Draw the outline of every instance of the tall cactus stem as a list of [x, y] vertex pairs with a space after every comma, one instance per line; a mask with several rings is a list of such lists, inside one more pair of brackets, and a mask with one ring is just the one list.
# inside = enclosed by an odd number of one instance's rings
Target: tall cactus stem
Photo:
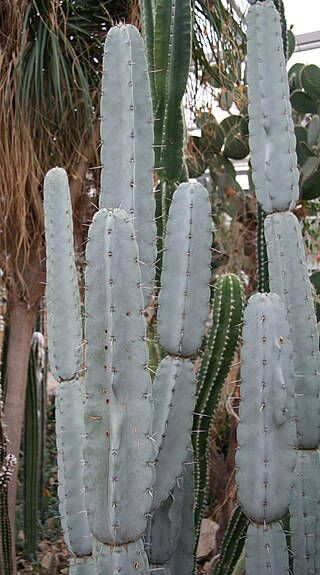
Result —
[[238, 449], [236, 455], [238, 499], [248, 517], [259, 524], [270, 523], [281, 519], [288, 507], [291, 500], [296, 458], [294, 446], [296, 439], [294, 416], [292, 349], [290, 339], [290, 329], [287, 321], [285, 308], [277, 294], [258, 294], [251, 296], [244, 315], [243, 346], [242, 353], [240, 419], [237, 430]]
[[211, 207], [207, 190], [200, 183], [183, 183], [174, 193], [168, 219], [164, 246], [163, 269], [161, 277], [161, 289], [159, 295], [158, 332], [161, 345], [171, 354], [186, 357], [195, 354], [201, 343], [208, 314], [210, 294], [209, 284], [210, 280], [211, 247], [212, 239]]
[[280, 522], [275, 522], [271, 524], [257, 525], [251, 523], [249, 526], [246, 539], [246, 575], [269, 575], [274, 573], [278, 575], [289, 575], [289, 560], [284, 531]]
[[255, 4], [249, 7], [247, 18], [248, 61], [249, 135], [250, 149], [252, 153], [252, 177], [254, 182], [257, 199], [265, 212], [270, 213], [276, 210], [293, 209], [299, 196], [297, 159], [295, 150], [296, 146], [293, 121], [291, 115], [291, 109], [288, 79], [286, 69], [286, 64], [283, 52], [280, 17], [273, 0], [267, 0]]
[[265, 234], [267, 245], [271, 289], [280, 296], [287, 310], [287, 319], [290, 326], [293, 355], [295, 395], [295, 414], [299, 446], [304, 449], [313, 449], [318, 447], [320, 439], [319, 377], [320, 371], [319, 338], [311, 284], [309, 278], [300, 225], [295, 215], [289, 212], [270, 214], [265, 221]]
[[152, 432], [158, 449], [156, 461], [156, 480], [154, 486], [153, 509], [157, 508], [166, 500], [182, 471], [183, 463], [185, 462], [190, 441], [190, 434], [192, 426], [195, 397], [195, 374], [191, 361], [169, 356], [163, 359], [158, 368], [153, 386], [154, 413], [153, 428]]
[[[86, 510], [83, 483], [82, 447], [84, 439], [84, 393], [78, 380], [61, 383], [56, 396], [56, 429], [58, 460], [58, 482], [59, 508], [65, 541], [70, 552], [77, 557], [90, 556], [92, 552], [92, 543]], [[72, 420], [72, 427], [68, 424]]]
[[320, 471], [319, 450], [307, 450], [299, 449], [297, 452], [297, 463], [295, 473], [294, 493], [290, 507], [290, 517], [291, 547], [293, 554], [293, 566], [295, 575], [307, 575], [320, 572], [320, 503], [319, 499], [320, 485]]
[[[141, 263], [142, 285], [145, 304], [147, 304], [152, 289], [155, 270], [156, 246], [155, 200], [153, 190], [153, 163], [154, 165], [152, 106], [148, 73], [143, 40], [134, 26], [123, 25], [111, 28], [106, 38], [104, 51], [101, 108], [101, 162], [102, 166], [101, 177], [101, 191], [99, 201], [99, 208], [120, 208], [127, 212], [136, 231]], [[119, 94], [121, 94], [121, 106], [119, 106]]]
[[195, 451], [196, 506], [195, 515], [195, 523], [197, 531], [199, 531], [202, 511], [206, 493], [207, 469], [207, 448], [209, 428], [219, 399], [222, 387], [227, 376], [239, 341], [242, 323], [244, 303], [244, 291], [242, 281], [233, 274], [227, 274], [218, 278], [215, 284], [212, 308], [212, 323], [205, 346], [205, 352], [199, 370], [197, 380], [197, 394], [193, 427], [193, 443]]
[[[152, 420], [153, 414], [151, 380], [148, 368], [148, 345], [146, 339], [146, 323], [143, 313], [144, 302], [142, 293], [138, 251], [134, 229], [128, 215], [122, 210], [109, 211], [102, 209], [96, 215], [90, 228], [86, 254], [87, 261], [86, 280], [86, 308], [88, 315], [86, 326], [87, 349], [86, 358], [87, 369], [86, 384], [87, 401], [85, 407], [85, 420], [86, 438], [84, 446], [84, 479], [89, 521], [94, 537], [103, 543], [122, 545], [138, 540], [145, 531], [147, 518], [152, 502], [152, 488], [154, 484], [154, 442], [152, 436]], [[97, 271], [94, 254], [102, 247], [103, 263]]]
[[[47, 288], [46, 292], [48, 319], [49, 355], [51, 370], [56, 380], [72, 380], [80, 371], [82, 364], [82, 328], [78, 282], [74, 256], [73, 239], [73, 227], [71, 205], [67, 173], [61, 168], [53, 168], [46, 175], [44, 185], [45, 232], [47, 248]], [[58, 224], [60, 233], [55, 233], [55, 228]], [[63, 293], [63, 297], [56, 296]]]

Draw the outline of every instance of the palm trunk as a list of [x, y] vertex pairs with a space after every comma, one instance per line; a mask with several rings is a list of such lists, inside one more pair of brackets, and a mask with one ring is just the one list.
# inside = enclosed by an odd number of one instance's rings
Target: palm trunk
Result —
[[[7, 389], [5, 401], [4, 418], [6, 426], [6, 431], [8, 439], [8, 453], [13, 453], [19, 462], [19, 456], [22, 430], [24, 418], [25, 402], [30, 345], [33, 327], [36, 317], [37, 310], [33, 307], [29, 309], [25, 302], [20, 300], [10, 305], [10, 329], [7, 364]], [[14, 568], [16, 574], [15, 559], [15, 520], [18, 464], [16, 465], [12, 479], [9, 485], [9, 514], [11, 526], [12, 540], [12, 548]]]
[[[44, 269], [44, 247], [40, 234], [32, 245], [28, 264], [24, 273], [24, 279], [27, 296], [23, 297], [18, 287], [19, 281], [9, 284], [8, 295], [9, 320], [10, 324], [6, 368], [6, 394], [4, 404], [4, 422], [6, 426], [6, 433], [8, 440], [7, 451], [15, 456], [18, 462], [24, 418], [29, 357], [32, 332], [38, 312], [39, 304], [44, 291], [45, 274]], [[14, 468], [14, 472], [9, 485], [8, 496], [8, 503], [12, 537], [12, 551], [13, 575], [17, 574], [15, 552], [15, 522], [18, 464]]]

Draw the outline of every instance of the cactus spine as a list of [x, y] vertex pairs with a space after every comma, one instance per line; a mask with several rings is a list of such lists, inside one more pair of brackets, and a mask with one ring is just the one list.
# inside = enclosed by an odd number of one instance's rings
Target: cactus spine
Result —
[[[267, 247], [270, 289], [275, 294], [256, 294], [256, 300], [277, 299], [277, 316], [274, 326], [274, 346], [281, 333], [281, 342], [269, 357], [276, 369], [271, 381], [277, 386], [273, 393], [273, 399], [278, 396], [277, 404], [271, 405], [272, 398], [264, 395], [268, 389], [267, 368], [269, 361], [261, 356], [260, 349], [266, 350], [271, 333], [265, 332], [268, 316], [263, 312], [263, 321], [258, 325], [256, 319], [256, 342], [249, 345], [254, 324], [250, 315], [251, 299], [245, 315], [240, 422], [238, 430], [239, 450], [237, 454], [239, 499], [246, 514], [262, 527], [251, 524], [248, 530], [246, 548], [246, 570], [248, 575], [255, 573], [289, 573], [288, 551], [280, 521], [289, 503], [291, 517], [290, 524], [295, 575], [318, 572], [316, 565], [319, 546], [319, 510], [317, 504], [310, 505], [310, 501], [318, 501], [319, 458], [316, 449], [319, 443], [319, 344], [313, 300], [308, 275], [299, 223], [294, 215], [286, 210], [293, 209], [298, 198], [298, 173], [288, 83], [283, 52], [279, 14], [272, 0], [252, 2], [248, 12], [248, 77], [250, 146], [252, 154], [253, 178], [258, 202], [269, 215], [265, 218], [264, 229]], [[260, 466], [256, 458], [255, 469], [256, 482], [246, 475], [245, 464], [250, 448], [253, 428], [257, 430], [259, 438], [255, 445], [266, 446], [259, 451]], [[272, 427], [278, 439], [269, 455], [279, 462], [270, 476], [273, 463], [267, 465], [269, 449], [267, 445]], [[256, 407], [248, 392], [250, 381], [262, 386]], [[279, 490], [274, 488], [274, 481], [281, 466], [285, 466], [287, 470], [279, 480]], [[258, 365], [248, 358], [254, 353], [258, 356]], [[282, 425], [279, 408], [282, 404], [284, 408]], [[294, 462], [293, 445], [298, 454]], [[261, 359], [265, 360], [265, 367], [261, 368]], [[285, 353], [286, 339], [290, 343]]]

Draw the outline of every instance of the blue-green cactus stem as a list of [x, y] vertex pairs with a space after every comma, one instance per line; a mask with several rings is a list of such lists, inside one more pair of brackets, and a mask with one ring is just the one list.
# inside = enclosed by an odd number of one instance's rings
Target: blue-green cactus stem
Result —
[[75, 557], [70, 559], [69, 564], [69, 571], [68, 575], [96, 575], [96, 573], [94, 565], [94, 561], [93, 557], [83, 558]]
[[180, 478], [177, 478], [175, 485], [166, 501], [153, 511], [148, 523], [147, 544], [148, 554], [150, 561], [150, 573], [154, 571], [170, 575], [193, 575], [194, 569], [196, 540], [194, 526], [194, 474], [193, 451], [190, 443]]
[[211, 273], [210, 268], [211, 259], [212, 225], [210, 214], [211, 208], [207, 190], [200, 183], [182, 183], [173, 195], [172, 203], [170, 207], [164, 246], [163, 269], [161, 276], [161, 289], [159, 295], [158, 332], [161, 345], [171, 354], [188, 357], [196, 353], [201, 344], [209, 309], [210, 290], [209, 286]]
[[199, 531], [202, 511], [206, 493], [207, 471], [207, 448], [209, 428], [219, 399], [222, 387], [227, 376], [238, 344], [241, 331], [244, 305], [244, 291], [242, 282], [235, 274], [227, 274], [217, 279], [214, 290], [214, 295], [212, 309], [212, 325], [206, 343], [205, 353], [202, 359], [197, 378], [197, 395], [193, 427], [193, 442], [195, 454], [196, 500], [195, 521], [197, 530]]
[[157, 371], [153, 387], [154, 411], [154, 418], [152, 434], [158, 449], [156, 461], [156, 479], [154, 487], [153, 508], [156, 508], [167, 499], [169, 492], [173, 489], [177, 479], [181, 474], [183, 464], [186, 460], [192, 426], [195, 397], [195, 374], [191, 361], [175, 357], [167, 357], [162, 360]]
[[295, 215], [290, 212], [269, 215], [265, 221], [265, 233], [269, 263], [270, 285], [271, 290], [279, 294], [287, 310], [287, 317], [290, 327], [293, 352], [295, 395], [295, 413], [299, 447], [306, 449], [317, 448], [320, 440], [319, 376], [320, 372], [319, 341], [312, 289], [307, 267], [300, 225]]
[[294, 446], [296, 438], [294, 415], [292, 349], [290, 339], [290, 329], [286, 317], [286, 310], [279, 296], [275, 294], [258, 294], [251, 297], [244, 314], [243, 343], [242, 354], [240, 419], [237, 430], [238, 449], [236, 455], [238, 499], [248, 517], [258, 523], [268, 523], [281, 519], [287, 509], [291, 499], [296, 458]]
[[251, 523], [249, 526], [246, 539], [246, 575], [289, 575], [289, 562], [288, 551], [286, 545], [286, 540], [282, 525], [278, 522], [270, 524], [256, 525]]
[[182, 475], [177, 480], [172, 490], [167, 499], [156, 509], [152, 513], [148, 522], [147, 541], [146, 548], [150, 563], [150, 567], [154, 569], [167, 567], [170, 560], [173, 556], [177, 547], [180, 534], [182, 517], [184, 479]]
[[310, 575], [316, 573], [320, 573], [320, 503], [319, 499], [320, 487], [320, 471], [319, 450], [303, 450], [301, 449], [297, 451], [297, 462], [295, 475], [294, 494], [290, 507], [291, 548], [294, 556], [293, 560], [294, 572], [295, 575]]
[[[155, 477], [154, 463], [155, 455], [152, 434], [152, 421], [153, 413], [151, 380], [148, 368], [148, 346], [146, 338], [146, 323], [143, 313], [144, 302], [141, 287], [141, 278], [135, 231], [127, 214], [121, 210], [109, 211], [102, 209], [91, 224], [87, 248], [86, 295], [86, 308], [88, 316], [86, 327], [87, 350], [86, 357], [87, 374], [86, 381], [87, 400], [85, 407], [85, 420], [86, 438], [84, 446], [84, 479], [89, 522], [94, 537], [104, 543], [123, 545], [139, 539], [144, 532], [152, 502], [152, 489]], [[103, 242], [102, 263], [97, 269], [94, 255]], [[103, 301], [95, 308], [96, 302], [100, 297]], [[101, 364], [98, 369], [95, 363], [98, 359]]]
[[61, 382], [56, 398], [56, 430], [58, 458], [58, 491], [61, 520], [65, 541], [70, 552], [77, 556], [90, 556], [92, 552], [92, 543], [85, 503], [83, 480], [82, 448], [85, 433], [83, 416], [85, 397], [79, 381], [75, 380], [70, 382]]
[[194, 527], [194, 473], [193, 450], [190, 444], [187, 459], [184, 464], [183, 477], [183, 502], [180, 533], [175, 553], [169, 563], [172, 575], [193, 575], [195, 568], [195, 551], [196, 539]]
[[252, 173], [257, 199], [266, 213], [294, 208], [299, 196], [297, 159], [295, 150], [296, 146], [293, 121], [291, 114], [290, 94], [285, 59], [283, 52], [280, 17], [273, 0], [268, 0], [249, 6], [247, 17], [248, 62], [247, 69], [249, 108], [249, 140], [252, 157]]
[[102, 165], [101, 178], [101, 191], [99, 203], [100, 208], [120, 208], [127, 212], [133, 223], [136, 232], [140, 258], [144, 298], [146, 304], [152, 288], [155, 268], [156, 248], [155, 200], [153, 190], [153, 128], [152, 107], [146, 57], [143, 40], [134, 26], [122, 25], [111, 28], [106, 38], [104, 52], [101, 109], [101, 161]]
[[45, 176], [44, 186], [45, 233], [47, 249], [47, 285], [46, 292], [48, 319], [49, 357], [52, 372], [56, 380], [72, 380], [78, 373], [82, 365], [82, 329], [80, 307], [80, 300], [76, 267], [74, 258], [72, 213], [67, 174], [62, 168], [53, 168]]
[[93, 544], [93, 548], [95, 568], [95, 575], [114, 575], [118, 574], [129, 575], [149, 575], [149, 568], [148, 559], [144, 547], [143, 541], [140, 539], [137, 541], [131, 542], [125, 545], [106, 545], [94, 539]]

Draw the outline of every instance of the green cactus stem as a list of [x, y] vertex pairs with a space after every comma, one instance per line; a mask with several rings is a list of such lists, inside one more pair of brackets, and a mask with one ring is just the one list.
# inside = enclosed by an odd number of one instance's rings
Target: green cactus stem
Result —
[[265, 234], [267, 246], [271, 290], [279, 294], [287, 310], [287, 318], [290, 325], [293, 354], [295, 397], [295, 413], [299, 447], [306, 449], [317, 448], [320, 440], [319, 376], [320, 372], [319, 341], [314, 303], [311, 283], [309, 279], [300, 225], [295, 215], [289, 212], [269, 215], [265, 221]]
[[227, 376], [238, 344], [241, 331], [244, 303], [244, 291], [242, 282], [235, 274], [227, 274], [217, 279], [215, 284], [212, 308], [212, 325], [206, 342], [205, 351], [199, 370], [197, 380], [197, 395], [193, 427], [193, 442], [195, 454], [196, 499], [195, 522], [197, 531], [199, 531], [202, 511], [206, 493], [207, 469], [207, 446], [209, 429], [220, 395], [222, 387]]
[[[134, 229], [128, 215], [122, 210], [109, 211], [102, 209], [95, 216], [90, 228], [86, 254], [87, 261], [86, 280], [86, 337], [87, 341], [86, 358], [87, 373], [85, 385], [88, 398], [85, 407], [85, 420], [86, 438], [84, 446], [84, 480], [89, 521], [94, 537], [103, 543], [122, 545], [139, 539], [146, 529], [147, 517], [151, 507], [154, 478], [155, 443], [152, 437], [152, 419], [153, 415], [151, 381], [148, 369], [148, 346], [146, 338], [146, 323], [143, 313], [144, 302], [142, 293], [138, 251]], [[97, 251], [100, 255], [101, 264], [97, 266]]]
[[258, 203], [257, 210], [257, 257], [258, 267], [257, 271], [258, 277], [258, 292], [269, 292], [269, 281], [268, 260], [265, 237], [264, 232], [264, 221], [267, 214], [266, 214]]
[[240, 506], [237, 506], [233, 512], [228, 525], [221, 547], [218, 561], [214, 569], [214, 575], [233, 575], [233, 571], [243, 551], [244, 547], [245, 534], [246, 534], [249, 523], [247, 516], [243, 512]]
[[242, 354], [240, 419], [237, 430], [238, 449], [236, 455], [238, 499], [248, 517], [259, 524], [270, 523], [281, 519], [288, 507], [291, 499], [296, 458], [294, 446], [296, 439], [294, 416], [292, 349], [290, 339], [290, 329], [287, 321], [285, 308], [278, 295], [257, 293], [250, 298], [244, 316], [243, 343]]
[[[48, 317], [49, 356], [52, 373], [57, 381], [74, 379], [80, 371], [82, 364], [82, 328], [80, 308], [80, 300], [76, 267], [74, 258], [72, 213], [67, 174], [62, 168], [54, 168], [46, 174], [44, 186], [45, 233], [47, 248], [47, 288], [46, 293]], [[59, 233], [55, 231], [58, 225]]]
[[[136, 230], [141, 269], [144, 298], [147, 304], [152, 287], [155, 269], [156, 245], [155, 200], [153, 190], [153, 130], [152, 107], [148, 72], [143, 40], [134, 26], [122, 25], [110, 29], [106, 38], [104, 52], [101, 109], [101, 192], [99, 202], [99, 208], [120, 208], [127, 212]], [[121, 105], [119, 105], [119, 93], [121, 97]]]
[[299, 196], [297, 160], [295, 151], [296, 145], [289, 96], [289, 88], [281, 33], [280, 16], [272, 0], [268, 0], [249, 6], [247, 17], [248, 90], [249, 106], [249, 141], [252, 154], [252, 177], [254, 182], [257, 199], [265, 212], [270, 213], [276, 210], [284, 210], [293, 208]]
[[246, 556], [245, 549], [245, 545], [243, 548], [240, 556], [233, 571], [232, 575], [246, 575], [245, 566], [245, 554]]
[[[172, 182], [179, 181], [183, 170], [184, 130], [184, 114], [181, 104], [189, 74], [191, 51], [191, 5], [190, 0], [157, 0], [154, 18], [154, 33], [153, 48], [154, 66], [149, 71], [155, 75], [155, 91], [156, 101], [154, 105], [155, 125], [155, 150], [156, 160], [155, 165], [156, 169], [163, 168], [160, 174], [162, 179]], [[153, 65], [150, 61], [149, 66]]]
[[159, 294], [158, 331], [160, 343], [170, 354], [186, 357], [195, 354], [201, 343], [208, 314], [210, 294], [210, 274], [212, 233], [211, 208], [207, 190], [200, 183], [185, 183], [180, 185], [173, 196], [172, 203], [170, 207], [164, 246], [163, 269], [161, 276], [161, 289]]

